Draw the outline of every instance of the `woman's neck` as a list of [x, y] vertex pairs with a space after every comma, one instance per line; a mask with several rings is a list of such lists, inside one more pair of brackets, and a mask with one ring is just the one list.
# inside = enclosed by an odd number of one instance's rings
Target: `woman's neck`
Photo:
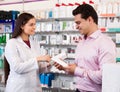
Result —
[[29, 35], [22, 33], [21, 36], [22, 40], [27, 41], [29, 40]]

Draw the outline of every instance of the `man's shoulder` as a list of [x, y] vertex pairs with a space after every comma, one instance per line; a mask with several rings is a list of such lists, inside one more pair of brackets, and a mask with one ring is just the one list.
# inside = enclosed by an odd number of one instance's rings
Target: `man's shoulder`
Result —
[[100, 34], [102, 35], [98, 37], [100, 38], [97, 39], [99, 45], [105, 47], [110, 47], [115, 46], [115, 44], [111, 37], [108, 36], [104, 34]]
[[100, 39], [102, 43], [102, 41], [113, 42], [112, 38], [111, 37], [106, 35], [106, 34], [101, 33], [101, 34], [98, 39], [99, 41]]

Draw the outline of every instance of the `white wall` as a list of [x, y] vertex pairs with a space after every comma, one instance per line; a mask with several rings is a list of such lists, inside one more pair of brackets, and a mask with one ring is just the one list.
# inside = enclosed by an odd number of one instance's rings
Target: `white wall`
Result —
[[[39, 10], [37, 9], [42, 10], [53, 8], [55, 7], [55, 4], [59, 2], [60, 3], [64, 3], [68, 4], [69, 3], [73, 3], [74, 4], [76, 2], [80, 3], [81, 5], [83, 1], [88, 2], [90, 1], [88, 0], [46, 0], [44, 1], [35, 2], [27, 3], [23, 4], [25, 5], [21, 4], [16, 4], [6, 5], [2, 6], [4, 5], [0, 5], [0, 10], [17, 10], [21, 11], [26, 10], [24, 11], [29, 10]], [[99, 0], [93, 0], [91, 1], [98, 2], [99, 2]]]
[[0, 6], [0, 10], [17, 10], [21, 11], [25, 10], [23, 11], [30, 10], [38, 10], [38, 9], [42, 10], [46, 9], [53, 8], [57, 2], [57, 0], [46, 0], [44, 1], [35, 2], [27, 3], [23, 4], [25, 5], [21, 4], [16, 4], [6, 5], [2, 5]]
[[[73, 4], [77, 2], [81, 4], [82, 4], [83, 1], [87, 2], [88, 4], [89, 0], [45, 0], [43, 1], [33, 2], [22, 4], [18, 4], [4, 5], [0, 5], [0, 10], [9, 10], [7, 11], [12, 10], [16, 10], [21, 11], [25, 10], [23, 11], [34, 10], [44, 10], [52, 8], [56, 7], [55, 6], [55, 4], [59, 2], [59, 3], [63, 3], [68, 4], [69, 3], [73, 3]], [[94, 1], [96, 3], [100, 2], [98, 1], [106, 2], [104, 1], [109, 2], [114, 2], [119, 0], [104, 0], [106, 1], [102, 0], [91, 0]], [[14, 0], [11, 1], [13, 2]]]

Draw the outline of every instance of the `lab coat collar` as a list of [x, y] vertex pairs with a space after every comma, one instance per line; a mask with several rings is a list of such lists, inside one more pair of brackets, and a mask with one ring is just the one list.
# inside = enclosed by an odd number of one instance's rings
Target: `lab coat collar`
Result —
[[[30, 48], [22, 39], [20, 35], [19, 37], [18, 35], [17, 40], [22, 43], [25, 47]], [[31, 40], [29, 36], [30, 46], [31, 44]]]

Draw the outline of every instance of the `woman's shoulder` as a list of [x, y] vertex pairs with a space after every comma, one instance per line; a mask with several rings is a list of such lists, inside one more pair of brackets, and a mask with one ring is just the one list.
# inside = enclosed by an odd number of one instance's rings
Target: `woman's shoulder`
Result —
[[8, 40], [7, 43], [8, 44], [15, 44], [16, 40], [15, 38], [12, 38]]
[[10, 48], [14, 48], [15, 50], [16, 43], [16, 39], [14, 38], [12, 38], [8, 40], [6, 44], [5, 49]]

